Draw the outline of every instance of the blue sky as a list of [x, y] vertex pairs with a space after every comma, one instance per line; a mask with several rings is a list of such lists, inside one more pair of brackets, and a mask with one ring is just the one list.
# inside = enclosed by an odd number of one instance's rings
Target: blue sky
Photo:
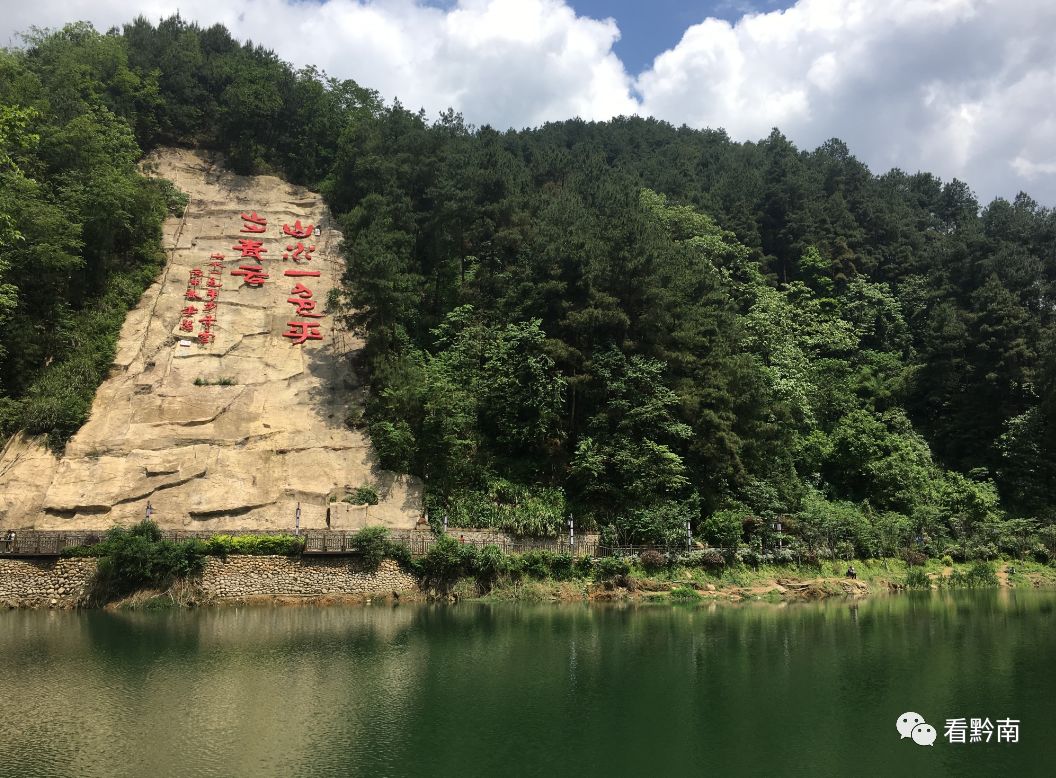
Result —
[[804, 150], [839, 136], [876, 173], [895, 167], [965, 180], [984, 202], [1025, 190], [1045, 205], [1056, 206], [1056, 4], [1053, 0], [531, 0], [32, 0], [5, 0], [0, 20], [0, 43], [17, 43], [15, 32], [87, 19], [102, 31], [142, 14], [153, 21], [175, 13], [205, 25], [222, 22], [236, 37], [264, 45], [295, 66], [316, 65], [335, 78], [350, 78], [431, 117], [452, 106], [471, 124], [521, 128], [573, 117], [597, 120], [636, 113], [698, 128], [724, 128], [734, 140], [759, 140], [775, 126]]
[[706, 0], [699, 2], [688, 0], [573, 0], [570, 5], [581, 14], [597, 18], [613, 17], [619, 25], [621, 37], [613, 48], [631, 74], [637, 74], [650, 66], [656, 56], [677, 44], [687, 28], [709, 16], [735, 22], [747, 13], [786, 9], [794, 3], [789, 0]]

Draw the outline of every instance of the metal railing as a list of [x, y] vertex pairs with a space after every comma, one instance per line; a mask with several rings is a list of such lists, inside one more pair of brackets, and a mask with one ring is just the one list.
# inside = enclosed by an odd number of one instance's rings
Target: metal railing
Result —
[[0, 557], [52, 557], [61, 555], [63, 551], [74, 547], [96, 543], [103, 537], [101, 533], [83, 531], [79, 532], [23, 531], [16, 532], [13, 542], [5, 533], [0, 534]]
[[[578, 555], [595, 555], [598, 545], [591, 541], [578, 541], [571, 545], [566, 538], [517, 540], [503, 537], [467, 538], [448, 533], [448, 537], [456, 539], [463, 545], [480, 549], [490, 546], [495, 546], [507, 554], [541, 550]], [[356, 533], [352, 531], [307, 531], [305, 535], [305, 553], [311, 555], [336, 555], [353, 553], [355, 548], [353, 539]], [[389, 531], [388, 540], [406, 545], [412, 556], [424, 556], [440, 539], [428, 531], [414, 532]]]
[[[481, 549], [487, 546], [494, 546], [507, 554], [519, 554], [537, 550], [558, 553], [570, 553], [575, 556], [635, 555], [652, 547], [602, 547], [596, 539], [576, 538], [574, 543], [570, 544], [567, 537], [547, 538], [513, 538], [496, 534], [488, 534], [483, 537], [466, 536], [449, 532], [448, 536], [465, 545]], [[21, 530], [16, 533], [13, 543], [7, 540], [6, 532], [0, 530], [0, 557], [55, 557], [72, 548], [92, 545], [101, 541], [105, 533], [101, 531], [73, 531]], [[305, 540], [305, 554], [353, 554], [355, 531], [327, 530], [308, 530], [300, 532]], [[416, 531], [396, 531], [388, 532], [388, 540], [407, 546], [412, 556], [424, 556], [438, 541], [438, 537], [428, 530]], [[273, 530], [161, 530], [162, 539], [176, 542], [194, 539], [204, 540], [216, 536], [251, 535], [269, 535], [282, 531]]]

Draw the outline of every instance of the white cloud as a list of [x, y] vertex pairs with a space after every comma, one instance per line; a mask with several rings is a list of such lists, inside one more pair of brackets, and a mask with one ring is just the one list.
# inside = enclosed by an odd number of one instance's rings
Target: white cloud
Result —
[[745, 16], [733, 25], [712, 18], [688, 29], [677, 46], [659, 56], [636, 81], [644, 113], [695, 126], [724, 127], [736, 139], [759, 139], [775, 125], [802, 147], [813, 148], [831, 136], [839, 137], [878, 173], [893, 166], [967, 180], [984, 201], [996, 195], [1010, 197], [1023, 187], [1047, 204], [1056, 204], [1055, 104], [1049, 98], [1056, 90], [1056, 5], [1047, 0], [802, 0], [785, 11]]
[[633, 112], [638, 108], [630, 90], [631, 80], [611, 48], [620, 35], [614, 21], [580, 17], [562, 0], [463, 0], [444, 9], [407, 0], [323, 0], [319, 2], [286, 0], [42, 0], [34, 3], [6, 0], [10, 5], [0, 19], [0, 41], [14, 42], [13, 34], [32, 25], [56, 27], [75, 19], [91, 20], [100, 30], [127, 22], [139, 13], [154, 21], [179, 11], [182, 17], [205, 25], [221, 22], [237, 37], [265, 45], [295, 65], [314, 64], [333, 76], [351, 78], [412, 109], [423, 107], [432, 115], [453, 106], [474, 123], [521, 127], [576, 115], [596, 120]]
[[564, 0], [459, 0], [439, 6], [408, 0], [39, 0], [1, 0], [0, 43], [32, 25], [58, 26], [72, 19], [89, 19], [100, 29], [126, 22], [139, 12], [154, 20], [175, 12], [203, 24], [224, 23], [237, 37], [263, 44], [296, 65], [315, 64], [336, 77], [350, 77], [411, 108], [424, 107], [431, 116], [452, 105], [472, 123], [522, 127], [579, 115], [592, 120], [636, 112], [698, 127], [725, 127], [735, 140], [763, 138], [774, 125], [802, 147], [810, 149], [832, 136], [840, 137], [878, 173], [894, 166], [965, 179], [984, 200], [1026, 189], [1045, 204], [1056, 204], [1056, 103], [1056, 4], [1048, 0], [802, 0], [787, 10], [746, 15], [734, 24], [710, 18], [690, 27], [676, 46], [658, 56], [649, 69], [632, 79], [612, 50], [620, 34], [615, 22], [579, 16]]

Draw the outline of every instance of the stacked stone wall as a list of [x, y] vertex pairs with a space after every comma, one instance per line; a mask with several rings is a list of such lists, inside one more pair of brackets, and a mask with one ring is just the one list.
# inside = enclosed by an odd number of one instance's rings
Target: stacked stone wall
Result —
[[[376, 571], [367, 570], [358, 560], [346, 557], [229, 556], [227, 560], [208, 557], [199, 584], [205, 602], [247, 598], [345, 596], [364, 599], [418, 592], [417, 580], [391, 560], [384, 560]], [[85, 604], [96, 567], [96, 560], [85, 558], [62, 558], [58, 559], [0, 559], [0, 606], [12, 608], [72, 608]]]
[[8, 607], [40, 607], [71, 608], [83, 604], [96, 569], [96, 560], [87, 558], [35, 559], [0, 559], [0, 605]]
[[376, 571], [367, 570], [357, 559], [345, 557], [229, 556], [226, 561], [216, 558], [208, 559], [201, 578], [201, 586], [205, 597], [219, 599], [270, 596], [302, 596], [347, 595], [380, 596], [417, 590], [417, 580], [390, 560], [384, 560]]

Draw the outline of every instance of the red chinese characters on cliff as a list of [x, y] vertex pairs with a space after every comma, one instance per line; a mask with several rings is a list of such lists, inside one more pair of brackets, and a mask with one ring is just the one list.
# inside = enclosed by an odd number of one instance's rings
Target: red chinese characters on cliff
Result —
[[263, 247], [263, 242], [251, 239], [239, 239], [239, 244], [231, 247], [232, 249], [241, 251], [241, 258], [249, 257], [262, 262], [261, 254], [267, 253], [267, 249]]
[[283, 233], [291, 237], [302, 239], [311, 236], [315, 225], [309, 224], [303, 227], [300, 220], [297, 220], [292, 227], [288, 224], [283, 224]]
[[[210, 256], [208, 276], [199, 268], [192, 268], [189, 274], [187, 290], [185, 294], [186, 303], [181, 311], [180, 334], [196, 335], [197, 342], [201, 345], [207, 345], [213, 341], [215, 336], [212, 330], [216, 320], [216, 302], [222, 285], [217, 277], [222, 273], [224, 254], [214, 253]], [[200, 312], [205, 313], [204, 317], [198, 319], [199, 331], [195, 333], [195, 315]]]
[[286, 244], [286, 251], [282, 255], [284, 260], [288, 259], [292, 259], [296, 262], [309, 261], [312, 259], [312, 253], [316, 249], [315, 245], [311, 245], [305, 246], [303, 242], [298, 241], [294, 244]]
[[299, 345], [304, 343], [308, 340], [320, 340], [324, 339], [319, 329], [321, 325], [317, 322], [290, 321], [286, 323], [289, 328], [282, 336], [293, 339], [292, 345]]
[[288, 303], [294, 304], [297, 308], [296, 315], [311, 318], [322, 318], [322, 314], [313, 312], [316, 306], [316, 301], [312, 299], [313, 295], [312, 291], [299, 282], [290, 292], [291, 296], [287, 300]]
[[[262, 237], [238, 238], [238, 243], [232, 247], [243, 261], [229, 274], [241, 278], [245, 287], [261, 288], [271, 275], [265, 270], [266, 249], [263, 235], [266, 231], [267, 220], [256, 212], [241, 213], [242, 225], [241, 232], [258, 234]], [[298, 281], [289, 292], [288, 303], [294, 306], [295, 319], [287, 322], [287, 329], [281, 335], [291, 340], [292, 345], [301, 345], [311, 340], [324, 340], [320, 320], [324, 313], [317, 311], [317, 301], [311, 288]], [[212, 340], [212, 329], [215, 324], [215, 300], [221, 288], [220, 278], [223, 268], [222, 255], [213, 255], [208, 275], [197, 274], [193, 290], [201, 303], [185, 310], [185, 320], [193, 323], [195, 314], [202, 314], [196, 321], [201, 327], [199, 342], [206, 343]], [[312, 261], [316, 246], [305, 240], [313, 235], [314, 225], [297, 221], [292, 225], [283, 223], [283, 233], [291, 238], [282, 257], [299, 265]], [[320, 278], [320, 271], [296, 269], [284, 270], [284, 275], [293, 278]]]
[[[197, 301], [202, 299], [197, 288], [201, 282], [202, 272], [200, 268], [192, 268], [189, 272], [187, 287], [185, 293], [185, 300], [190, 301]], [[185, 326], [185, 321], [181, 323], [181, 331], [188, 331]]]
[[266, 279], [270, 278], [269, 274], [263, 272], [263, 267], [259, 265], [239, 265], [237, 270], [230, 271], [232, 276], [242, 276], [246, 285], [253, 287], [261, 287]]
[[[322, 314], [315, 312], [316, 303], [312, 290], [298, 281], [290, 292], [287, 302], [296, 306], [295, 316], [306, 318], [322, 318]], [[309, 321], [287, 321], [288, 330], [283, 333], [283, 337], [290, 338], [293, 345], [300, 345], [309, 340], [322, 340], [323, 336], [320, 330], [321, 323]], [[319, 277], [320, 271], [294, 270], [284, 270], [284, 276], [291, 277]]]
[[258, 215], [255, 211], [248, 215], [242, 212], [241, 218], [244, 222], [240, 231], [246, 233], [264, 233], [266, 229], [267, 219]]

